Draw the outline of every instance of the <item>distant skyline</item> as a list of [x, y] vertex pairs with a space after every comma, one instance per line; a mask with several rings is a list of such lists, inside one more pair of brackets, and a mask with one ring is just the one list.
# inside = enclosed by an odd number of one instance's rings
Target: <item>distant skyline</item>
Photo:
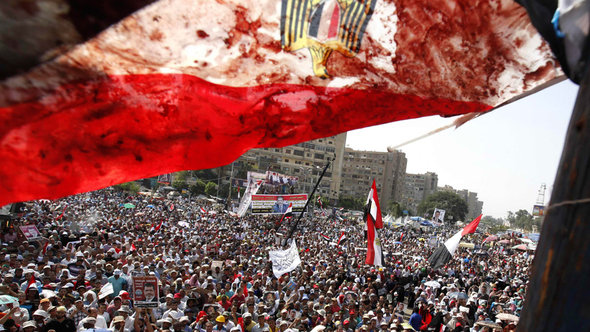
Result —
[[[436, 172], [438, 176], [438, 186], [450, 185], [456, 189], [466, 189], [478, 193], [478, 199], [483, 201], [483, 215], [505, 218], [508, 211], [527, 210], [531, 213], [541, 184], [546, 183], [545, 204], [549, 201], [578, 87], [569, 81], [565, 81], [502, 107], [468, 122], [457, 129], [449, 129], [400, 148], [405, 153], [408, 160], [406, 173]], [[402, 121], [351, 131], [347, 134], [347, 146], [358, 150], [386, 151], [388, 146], [394, 146], [446, 125], [457, 119], [432, 116], [423, 118]]]

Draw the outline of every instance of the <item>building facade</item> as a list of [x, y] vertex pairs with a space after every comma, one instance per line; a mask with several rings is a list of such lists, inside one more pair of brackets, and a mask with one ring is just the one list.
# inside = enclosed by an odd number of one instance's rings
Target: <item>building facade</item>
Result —
[[406, 174], [403, 188], [403, 192], [401, 200], [403, 206], [416, 215], [418, 206], [423, 200], [431, 194], [437, 191], [438, 185], [438, 175], [433, 172], [428, 172], [423, 174]]
[[467, 189], [457, 190], [452, 187], [452, 186], [446, 185], [444, 187], [440, 187], [439, 190], [444, 191], [448, 191], [453, 192], [457, 194], [464, 199], [466, 203], [468, 208], [468, 212], [466, 216], [466, 221], [473, 220], [482, 213], [483, 202], [478, 199], [477, 193], [468, 191]]
[[382, 207], [386, 206], [391, 202], [401, 200], [407, 161], [405, 153], [396, 150], [391, 152], [359, 151], [349, 148], [345, 148], [341, 177], [342, 175], [340, 195], [351, 197], [365, 197], [368, 192], [374, 178], [375, 179], [379, 197]]
[[341, 183], [341, 174], [346, 138], [346, 133], [314, 140], [280, 148], [266, 148], [250, 150], [238, 159], [235, 163], [239, 165], [248, 164], [249, 168], [259, 172], [273, 171], [298, 177], [299, 181], [295, 189], [296, 193], [310, 193], [322, 172], [327, 162], [334, 159], [315, 193], [335, 201], [339, 195]]

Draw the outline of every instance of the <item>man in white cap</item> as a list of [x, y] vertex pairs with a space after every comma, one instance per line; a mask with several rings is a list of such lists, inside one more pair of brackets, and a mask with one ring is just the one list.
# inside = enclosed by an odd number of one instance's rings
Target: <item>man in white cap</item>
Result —
[[76, 332], [76, 327], [72, 319], [66, 317], [66, 313], [67, 309], [63, 306], [61, 306], [56, 309], [56, 318], [49, 321], [44, 327], [42, 332], [47, 332], [50, 330], [55, 330], [55, 332]]

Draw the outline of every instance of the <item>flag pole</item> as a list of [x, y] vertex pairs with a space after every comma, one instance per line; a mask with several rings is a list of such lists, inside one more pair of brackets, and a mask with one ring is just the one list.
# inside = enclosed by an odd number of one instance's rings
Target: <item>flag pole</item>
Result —
[[284, 239], [283, 246], [285, 246], [287, 242], [292, 236], [296, 229], [300, 220], [307, 209], [308, 206], [311, 199], [313, 199], [313, 196], [322, 179], [325, 174], [331, 163], [331, 162], [335, 160], [335, 156], [330, 160], [328, 161], [324, 168], [313, 189], [310, 195], [309, 195], [305, 205], [302, 211], [294, 224], [289, 232], [288, 236]]

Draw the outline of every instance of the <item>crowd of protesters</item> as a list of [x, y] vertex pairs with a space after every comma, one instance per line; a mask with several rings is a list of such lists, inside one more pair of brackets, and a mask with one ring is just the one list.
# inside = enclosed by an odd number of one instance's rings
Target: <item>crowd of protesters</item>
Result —
[[[436, 247], [457, 231], [455, 226], [423, 229], [407, 225], [397, 226], [387, 225], [378, 232], [384, 252], [384, 266], [365, 265], [366, 241], [361, 218], [315, 216], [302, 218], [293, 236], [300, 251], [301, 267], [276, 279], [267, 251], [279, 249], [296, 218], [278, 224], [278, 217], [248, 215], [240, 218], [205, 200], [191, 201], [185, 198], [159, 199], [105, 189], [52, 201], [28, 202], [15, 220], [3, 223], [1, 255], [0, 328], [12, 332], [72, 332], [92, 329], [119, 332], [169, 331], [182, 332], [219, 331], [466, 331], [513, 331], [524, 300], [532, 254], [525, 251], [515, 251], [496, 243], [478, 250], [460, 248], [451, 261], [441, 269], [432, 270], [426, 260]], [[134, 306], [132, 279], [136, 276], [155, 276], [158, 280], [159, 305], [155, 309]], [[19, 231], [19, 225], [35, 225], [43, 237], [28, 242]], [[485, 234], [470, 235], [469, 242], [481, 244]], [[113, 293], [106, 296], [100, 292], [109, 282]], [[347, 241], [337, 243], [343, 232]]]

